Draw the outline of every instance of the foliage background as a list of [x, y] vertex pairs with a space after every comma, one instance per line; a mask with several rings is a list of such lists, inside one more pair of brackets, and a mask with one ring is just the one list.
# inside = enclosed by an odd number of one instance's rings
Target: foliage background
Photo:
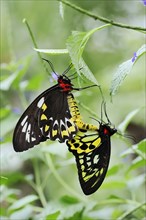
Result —
[[[34, 47], [27, 29], [22, 21], [25, 17], [29, 23], [39, 48], [52, 49], [59, 49], [66, 48], [66, 41], [73, 30], [82, 31], [87, 31], [100, 26], [104, 23], [86, 16], [66, 6], [64, 9], [64, 19], [61, 18], [59, 10], [59, 2], [55, 1], [3, 1], [1, 3], [1, 123], [1, 219], [76, 219], [103, 219], [107, 220], [112, 219], [144, 219], [144, 205], [145, 200], [144, 179], [145, 164], [144, 149], [145, 142], [139, 142], [145, 138], [144, 132], [145, 122], [144, 108], [145, 88], [145, 60], [143, 55], [138, 61], [132, 70], [131, 75], [128, 76], [111, 102], [109, 92], [113, 75], [120, 64], [134, 56], [133, 53], [139, 49], [145, 42], [144, 35], [140, 32], [111, 26], [96, 32], [90, 39], [84, 51], [83, 56], [86, 62], [101, 86], [107, 103], [107, 110], [109, 118], [116, 127], [123, 122], [126, 128], [125, 133], [134, 136], [138, 144], [133, 147], [131, 140], [115, 135], [112, 139], [112, 152], [109, 170], [104, 182], [98, 191], [90, 196], [84, 196], [79, 185], [75, 163], [73, 156], [69, 153], [65, 144], [61, 144], [49, 141], [45, 144], [41, 144], [33, 149], [23, 153], [15, 153], [12, 144], [12, 134], [17, 121], [28, 104], [40, 93], [55, 83], [45, 70], [36, 53], [33, 49]], [[142, 1], [71, 1], [74, 3], [90, 11], [115, 21], [135, 26], [144, 26], [144, 17], [145, 8]], [[85, 107], [79, 106], [85, 121], [96, 123], [88, 117], [95, 115], [100, 116], [101, 96], [98, 89], [93, 88], [79, 92], [74, 92], [75, 97], [79, 100], [81, 104], [89, 108], [91, 112], [87, 111]], [[52, 61], [57, 72], [61, 73], [65, 70], [69, 63], [70, 59], [68, 54], [52, 56], [52, 55], [43, 54], [42, 56]], [[90, 84], [89, 80], [85, 83], [80, 80], [74, 80], [76, 87]], [[123, 121], [129, 113], [130, 120]], [[136, 109], [138, 109], [136, 114], [130, 114]]]

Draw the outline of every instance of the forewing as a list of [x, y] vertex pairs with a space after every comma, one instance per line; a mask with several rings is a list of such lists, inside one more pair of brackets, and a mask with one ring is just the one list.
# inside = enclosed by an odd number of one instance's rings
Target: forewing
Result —
[[77, 165], [80, 184], [83, 191], [86, 195], [89, 195], [93, 193], [99, 188], [103, 181], [105, 177], [108, 167], [110, 156], [110, 138], [101, 141], [101, 139], [97, 134], [93, 135], [86, 135], [83, 133], [77, 133], [77, 134], [73, 140], [67, 142], [69, 149], [74, 155], [75, 156]]
[[43, 135], [47, 138], [51, 139], [52, 140], [59, 140], [60, 142], [64, 142], [65, 140], [69, 140], [73, 138], [76, 133], [77, 133], [78, 129], [76, 125], [70, 112], [68, 102], [66, 97], [70, 94], [57, 90], [55, 90], [52, 96], [48, 94], [48, 96], [42, 105], [39, 117], [39, 126], [41, 130]]
[[52, 87], [44, 92], [34, 100], [30, 106], [26, 110], [23, 114], [18, 122], [14, 131], [13, 140], [13, 144], [15, 151], [23, 151], [33, 147], [33, 146], [38, 144], [48, 139], [55, 140], [57, 139], [61, 142], [65, 142], [64, 141], [72, 138], [76, 134], [78, 129], [70, 113], [68, 104], [67, 99], [68, 93], [62, 92], [57, 84], [53, 87]]
[[46, 140], [48, 138], [43, 135], [39, 126], [39, 122], [38, 115], [40, 115], [41, 107], [45, 99], [46, 96], [47, 98], [47, 94], [52, 94], [55, 89], [56, 91], [57, 85], [56, 85], [45, 91], [34, 100], [29, 107], [28, 107], [19, 120], [15, 128], [13, 136], [13, 144], [14, 150], [18, 152], [27, 150], [27, 149], [31, 148], [35, 145], [39, 144], [41, 142]]

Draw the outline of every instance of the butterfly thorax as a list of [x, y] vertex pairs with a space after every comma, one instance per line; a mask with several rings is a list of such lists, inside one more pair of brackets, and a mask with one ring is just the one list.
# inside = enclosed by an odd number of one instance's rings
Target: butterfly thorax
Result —
[[63, 78], [63, 76], [60, 76], [58, 79], [58, 84], [61, 89], [61, 91], [65, 92], [69, 92], [69, 91], [73, 90], [73, 86], [72, 88], [73, 84], [72, 86], [70, 79], [66, 78]]

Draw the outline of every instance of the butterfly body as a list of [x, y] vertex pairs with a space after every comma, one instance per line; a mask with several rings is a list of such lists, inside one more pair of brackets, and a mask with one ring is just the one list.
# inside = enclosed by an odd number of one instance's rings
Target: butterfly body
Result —
[[101, 185], [105, 177], [108, 167], [110, 158], [111, 146], [110, 141], [110, 137], [118, 131], [114, 128], [112, 128], [107, 124], [100, 123], [99, 127], [98, 132], [97, 132], [93, 134], [86, 134], [86, 130], [79, 132], [76, 135], [71, 141], [67, 141], [67, 146], [68, 144], [69, 150], [75, 155], [78, 171], [79, 181], [84, 194], [89, 195], [95, 192]]

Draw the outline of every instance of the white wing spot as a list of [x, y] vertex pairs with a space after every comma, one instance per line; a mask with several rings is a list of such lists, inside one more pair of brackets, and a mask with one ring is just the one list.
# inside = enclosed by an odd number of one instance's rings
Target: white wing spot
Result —
[[29, 124], [26, 132], [26, 141], [29, 142], [30, 142], [30, 136], [31, 124]]
[[95, 155], [94, 160], [93, 158], [93, 163], [96, 164], [98, 163], [99, 159], [99, 155]]
[[58, 121], [56, 120], [55, 119], [53, 126], [58, 125]]
[[44, 97], [42, 97], [37, 104], [37, 107], [41, 108], [44, 102]]
[[27, 124], [29, 123], [26, 122], [23, 127], [22, 132], [24, 132], [25, 133], [27, 128]]
[[28, 117], [29, 116], [24, 116], [26, 117], [22, 120], [21, 125], [23, 126], [25, 123]]
[[53, 121], [53, 117], [50, 117], [49, 120]]
[[37, 138], [31, 137], [31, 141], [35, 141], [36, 139]]

